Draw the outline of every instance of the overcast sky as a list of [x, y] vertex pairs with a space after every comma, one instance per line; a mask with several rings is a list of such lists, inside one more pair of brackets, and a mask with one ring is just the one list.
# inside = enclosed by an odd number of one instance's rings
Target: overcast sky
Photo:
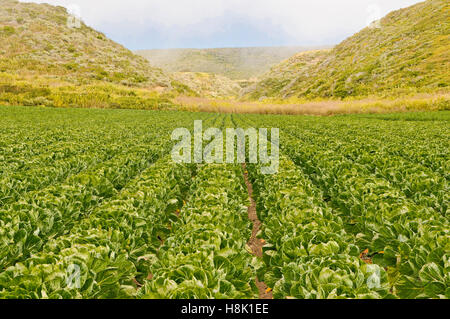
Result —
[[380, 18], [391, 11], [420, 2], [416, 0], [43, 0], [22, 2], [42, 2], [69, 7], [79, 12], [83, 21], [118, 42], [131, 49], [176, 48], [193, 48], [294, 45], [317, 45], [336, 44], [368, 25], [372, 21]]

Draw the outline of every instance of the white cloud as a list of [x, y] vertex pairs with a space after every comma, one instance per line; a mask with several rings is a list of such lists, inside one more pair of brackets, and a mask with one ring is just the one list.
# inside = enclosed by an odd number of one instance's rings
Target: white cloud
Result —
[[299, 44], [322, 44], [341, 40], [366, 26], [369, 20], [377, 16], [381, 17], [390, 11], [419, 2], [415, 0], [280, 0], [128, 0], [40, 0], [27, 2], [44, 2], [57, 5], [69, 6], [75, 4], [80, 6], [82, 19], [91, 26], [105, 32], [112, 37], [119, 34], [123, 37], [127, 35], [134, 37], [139, 36], [145, 37], [146, 30], [154, 30], [165, 37], [170, 38], [172, 42], [187, 36], [191, 38], [204, 38], [213, 37], [229, 27], [230, 22], [250, 26], [263, 34], [281, 33], [279, 37], [289, 42]]

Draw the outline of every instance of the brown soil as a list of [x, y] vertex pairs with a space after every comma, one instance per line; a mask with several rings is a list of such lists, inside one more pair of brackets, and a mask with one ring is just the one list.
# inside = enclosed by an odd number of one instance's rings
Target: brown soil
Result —
[[[252, 221], [253, 225], [252, 233], [251, 237], [248, 242], [248, 244], [252, 251], [252, 254], [260, 258], [262, 257], [262, 248], [265, 242], [262, 240], [257, 238], [256, 236], [259, 231], [261, 227], [261, 222], [258, 218], [256, 210], [256, 204], [252, 196], [253, 192], [253, 188], [251, 183], [249, 180], [245, 162], [242, 166], [244, 171], [244, 177], [248, 192], [251, 204], [248, 208], [248, 218]], [[268, 291], [268, 286], [264, 282], [260, 281], [256, 277], [255, 281], [259, 292], [259, 299], [273, 299], [273, 295], [271, 291]]]
[[144, 285], [142, 284], [139, 282], [138, 282], [136, 278], [133, 278], [132, 280], [136, 286], [138, 290], [139, 289]]

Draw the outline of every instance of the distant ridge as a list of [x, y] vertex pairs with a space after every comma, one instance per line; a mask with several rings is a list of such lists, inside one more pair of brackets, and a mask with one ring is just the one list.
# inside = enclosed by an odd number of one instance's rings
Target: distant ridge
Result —
[[165, 72], [199, 72], [216, 74], [225, 76], [235, 80], [240, 80], [247, 79], [258, 76], [266, 72], [273, 66], [299, 52], [315, 49], [324, 48], [324, 46], [318, 47], [310, 47], [295, 46], [291, 47], [258, 47], [236, 48], [196, 49], [173, 49], [139, 50], [134, 52], [148, 59], [152, 65], [162, 68]]

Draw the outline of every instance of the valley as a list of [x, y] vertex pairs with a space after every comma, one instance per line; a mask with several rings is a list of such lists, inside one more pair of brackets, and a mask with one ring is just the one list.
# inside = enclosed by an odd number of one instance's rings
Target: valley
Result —
[[64, 23], [70, 17], [64, 8], [41, 4], [22, 3], [15, 0], [1, 0], [0, 17], [0, 104], [59, 107], [154, 109], [179, 109], [195, 111], [212, 111], [295, 114], [330, 114], [449, 109], [450, 55], [450, 11], [448, 2], [443, 0], [430, 0], [392, 12], [382, 19], [377, 27], [367, 27], [334, 47], [274, 47], [203, 49], [143, 50], [134, 53], [83, 23], [80, 28], [71, 28]]

